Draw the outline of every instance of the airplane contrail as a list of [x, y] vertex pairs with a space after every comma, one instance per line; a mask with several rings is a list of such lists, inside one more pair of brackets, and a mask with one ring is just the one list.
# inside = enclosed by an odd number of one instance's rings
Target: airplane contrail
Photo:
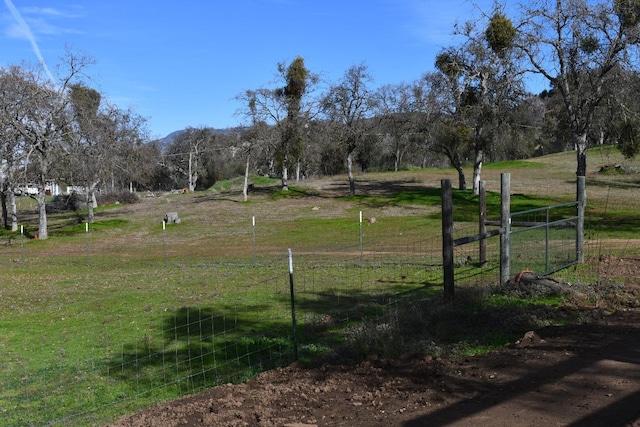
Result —
[[5, 0], [6, 5], [28, 39], [37, 58], [43, 68], [49, 79], [53, 82], [56, 82], [52, 75], [47, 66], [43, 56], [39, 48], [35, 38], [30, 28], [17, 9], [14, 5], [11, 0]]

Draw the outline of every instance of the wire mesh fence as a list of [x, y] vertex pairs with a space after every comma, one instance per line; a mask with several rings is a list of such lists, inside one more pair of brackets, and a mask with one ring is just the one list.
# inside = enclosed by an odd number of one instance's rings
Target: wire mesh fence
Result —
[[[161, 401], [196, 392], [219, 384], [242, 381], [266, 369], [284, 365], [294, 360], [292, 312], [295, 308], [300, 356], [309, 360], [334, 351], [349, 334], [374, 318], [381, 325], [392, 323], [395, 309], [424, 295], [442, 294], [442, 237], [425, 216], [391, 217], [370, 221], [357, 216], [290, 222], [286, 233], [275, 232], [268, 219], [249, 218], [241, 231], [214, 227], [189, 236], [161, 224], [124, 237], [103, 239], [88, 226], [79, 223], [80, 238], [41, 241], [18, 238], [4, 244], [0, 264], [6, 276], [1, 292], [5, 305], [0, 316], [4, 335], [0, 344], [6, 359], [0, 369], [0, 409], [8, 426], [37, 425], [63, 426], [105, 424], [115, 417]], [[499, 282], [499, 239], [489, 240], [487, 264], [478, 265], [478, 244], [456, 247], [456, 284]], [[477, 223], [455, 222], [454, 234], [461, 236], [477, 233]], [[292, 308], [287, 249], [292, 249], [296, 297]], [[211, 255], [212, 245], [229, 246], [228, 253]], [[305, 233], [295, 234], [296, 227], [305, 227]]]
[[512, 223], [511, 236], [511, 266], [513, 272], [530, 271], [540, 275], [547, 275], [565, 268], [578, 262], [577, 233], [578, 217], [576, 213], [578, 202], [569, 203], [524, 211], [511, 214]]

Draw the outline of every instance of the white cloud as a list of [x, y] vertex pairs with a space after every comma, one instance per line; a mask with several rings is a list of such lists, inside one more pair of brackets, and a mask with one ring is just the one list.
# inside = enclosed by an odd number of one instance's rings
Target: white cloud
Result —
[[4, 32], [8, 37], [29, 40], [30, 34], [24, 29], [26, 28], [36, 40], [39, 36], [56, 36], [64, 34], [77, 34], [81, 32], [68, 27], [53, 24], [57, 20], [78, 18], [82, 16], [80, 13], [74, 13], [53, 8], [30, 7], [22, 8], [18, 11], [13, 4], [11, 0], [5, 0], [5, 3], [15, 19], [17, 12], [26, 26], [16, 18], [13, 22], [4, 29]]
[[55, 17], [63, 16], [67, 16], [66, 14], [56, 9], [52, 8], [29, 7], [22, 8], [22, 14], [31, 14], [51, 16], [57, 16]]
[[[405, 21], [405, 29], [416, 38], [419, 42], [439, 46], [446, 46], [454, 43], [454, 25], [457, 23], [462, 24], [473, 16], [478, 14], [478, 5], [484, 3], [489, 3], [485, 1], [457, 0], [448, 2], [415, 0], [401, 0], [400, 4], [406, 9], [409, 14], [409, 18]], [[397, 0], [394, 3], [398, 4]]]
[[38, 60], [47, 75], [52, 82], [55, 81], [51, 73], [48, 68], [37, 42], [29, 26], [11, 0], [5, 0], [5, 4], [16, 21], [17, 27], [13, 31], [29, 41]]
[[3, 32], [9, 38], [15, 39], [28, 40], [29, 36], [28, 31], [25, 30], [25, 27], [14, 21], [7, 26], [5, 28]]

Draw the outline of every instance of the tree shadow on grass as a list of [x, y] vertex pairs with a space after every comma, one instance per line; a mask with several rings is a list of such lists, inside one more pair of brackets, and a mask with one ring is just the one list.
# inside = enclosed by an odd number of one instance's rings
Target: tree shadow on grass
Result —
[[514, 340], [528, 330], [539, 328], [541, 323], [545, 324], [564, 321], [570, 313], [560, 307], [518, 301], [513, 303], [495, 303], [486, 297], [492, 292], [490, 287], [467, 287], [458, 289], [454, 303], [444, 303], [441, 285], [434, 283], [401, 292], [380, 292], [376, 294], [362, 291], [343, 292], [339, 294], [328, 292], [297, 294], [296, 306], [299, 311], [301, 343], [329, 348], [328, 361], [343, 363], [347, 361], [355, 363], [372, 355], [384, 358], [396, 358], [405, 354], [418, 352], [439, 355], [467, 348], [485, 349], [499, 347]]
[[585, 229], [591, 232], [623, 232], [626, 236], [640, 232], [640, 213], [630, 212], [622, 213], [610, 212], [603, 215], [595, 213], [590, 215], [588, 212], [585, 216]]
[[[268, 303], [241, 306], [223, 305], [215, 307], [184, 307], [165, 314], [156, 330], [151, 330], [137, 341], [123, 345], [106, 364], [110, 378], [126, 383], [132, 390], [152, 390], [165, 387], [174, 387], [191, 392], [222, 383], [243, 381], [262, 371], [285, 365], [294, 360], [294, 346], [290, 296], [285, 293], [275, 295], [274, 300]], [[349, 324], [384, 315], [396, 298], [400, 298], [402, 285], [389, 283], [388, 291], [376, 293], [366, 291], [301, 293], [296, 296], [296, 309], [298, 313], [300, 340], [302, 345], [326, 345], [329, 349], [344, 340], [343, 329]], [[338, 328], [317, 328], [327, 316], [338, 321], [329, 321]], [[315, 358], [317, 354], [302, 355], [308, 360]]]
[[[297, 292], [295, 304], [300, 359], [313, 366], [325, 362], [356, 362], [372, 354], [385, 353], [383, 357], [393, 357], [412, 351], [428, 351], [422, 344], [437, 341], [449, 345], [488, 345], [502, 338], [501, 344], [517, 335], [536, 326], [537, 318], [561, 316], [560, 309], [488, 304], [480, 295], [459, 293], [454, 304], [443, 303], [440, 283], [407, 284], [390, 282], [381, 290], [364, 289], [310, 292]], [[131, 393], [138, 394], [161, 389], [175, 389], [175, 396], [194, 392], [223, 383], [244, 381], [262, 371], [285, 365], [294, 360], [294, 346], [290, 299], [288, 293], [279, 293], [272, 301], [239, 307], [228, 304], [215, 307], [183, 307], [164, 315], [156, 330], [151, 330], [137, 341], [126, 344], [107, 363], [110, 378], [126, 384]]]
[[618, 175], [625, 178], [622, 180], [618, 180], [616, 181], [607, 179], [591, 178], [588, 181], [588, 187], [600, 187], [622, 189], [634, 190], [640, 187], [640, 178], [631, 178], [627, 175]]
[[[128, 383], [135, 390], [150, 390], [160, 387], [176, 387], [190, 392], [222, 383], [243, 381], [261, 371], [279, 366], [292, 360], [292, 347], [288, 325], [282, 321], [266, 319], [257, 320], [254, 315], [243, 315], [231, 307], [212, 308], [192, 307], [183, 307], [165, 316], [158, 330], [151, 332], [138, 341], [123, 345], [120, 351], [107, 362], [109, 377]], [[266, 310], [265, 305], [243, 306], [242, 313], [260, 313]]]

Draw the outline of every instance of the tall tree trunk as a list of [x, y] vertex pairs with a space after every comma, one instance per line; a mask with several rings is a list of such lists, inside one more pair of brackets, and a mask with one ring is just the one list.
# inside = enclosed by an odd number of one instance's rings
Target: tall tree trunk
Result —
[[456, 166], [455, 169], [456, 169], [458, 173], [459, 185], [459, 190], [466, 190], [467, 186], [466, 183], [466, 179], [464, 173], [464, 172], [461, 166]]
[[97, 207], [97, 201], [95, 191], [96, 186], [97, 188], [98, 182], [91, 184], [87, 191], [87, 204], [88, 214], [87, 223], [93, 223], [95, 215], [94, 214], [94, 208]]
[[247, 155], [246, 163], [245, 168], [245, 172], [243, 190], [243, 200], [245, 203], [248, 199], [248, 182], [250, 163], [250, 155]]
[[457, 153], [452, 157], [450, 159], [451, 163], [458, 173], [459, 186], [459, 190], [466, 190], [466, 180], [463, 169], [462, 162], [458, 153]]
[[288, 191], [288, 167], [286, 159], [287, 158], [283, 159], [282, 168], [282, 190], [284, 191]]
[[483, 165], [484, 155], [484, 150], [481, 148], [476, 148], [475, 153], [475, 157], [473, 175], [473, 194], [478, 196], [479, 192], [479, 185], [481, 177], [481, 170]]
[[87, 222], [92, 224], [94, 221], [94, 215], [93, 196], [93, 192], [90, 188], [89, 190], [88, 188], [86, 201], [88, 214], [87, 215]]
[[581, 134], [576, 136], [577, 161], [577, 167], [576, 176], [586, 176], [586, 160], [587, 140], [587, 136], [586, 132]]
[[394, 167], [394, 171], [397, 172], [398, 172], [399, 165], [400, 161], [401, 153], [400, 155], [400, 150], [401, 149], [397, 148], [395, 154]]
[[275, 162], [273, 158], [273, 157], [269, 160], [268, 165], [268, 171], [267, 175], [269, 176], [273, 176], [275, 175], [274, 170], [274, 166]]
[[353, 173], [353, 153], [351, 152], [350, 151], [347, 157], [347, 166], [349, 185], [349, 195], [354, 196], [355, 194], [355, 183]]
[[44, 185], [38, 189], [39, 191], [35, 197], [37, 202], [39, 220], [38, 227], [38, 239], [47, 239], [48, 237], [47, 217], [46, 208], [46, 195]]
[[4, 187], [3, 190], [0, 196], [2, 207], [2, 218], [3, 226], [6, 230], [8, 227], [8, 217], [7, 200], [7, 196], [8, 190]]
[[198, 162], [197, 157], [194, 161], [193, 156], [193, 152], [189, 152], [188, 175], [188, 187], [190, 192], [194, 192], [197, 184], [198, 174], [197, 170]]
[[190, 151], [189, 155], [188, 166], [188, 183], [189, 191], [192, 192], [193, 192], [192, 185], [192, 154]]
[[14, 189], [12, 188], [9, 192], [9, 201], [11, 221], [11, 230], [14, 232], [18, 231], [18, 225], [17, 208], [16, 197]]
[[47, 151], [43, 150], [39, 150], [40, 152], [39, 161], [40, 169], [38, 177], [38, 192], [35, 198], [37, 202], [39, 220], [38, 229], [38, 235], [39, 239], [48, 239], [48, 233], [47, 216], [46, 207], [46, 181], [47, 183], [49, 161], [48, 160]]

